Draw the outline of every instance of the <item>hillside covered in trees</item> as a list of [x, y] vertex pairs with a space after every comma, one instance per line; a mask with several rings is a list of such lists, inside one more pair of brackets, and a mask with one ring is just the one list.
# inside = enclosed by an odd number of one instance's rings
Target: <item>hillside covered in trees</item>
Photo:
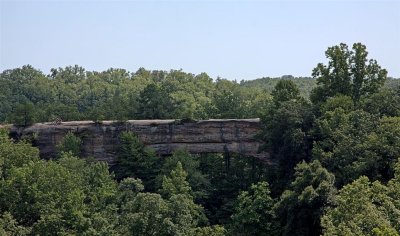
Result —
[[149, 71], [142, 68], [133, 73], [120, 69], [111, 69], [102, 72], [88, 71], [78, 66], [54, 69], [47, 75], [29, 65], [4, 71], [0, 75], [0, 122], [26, 126], [36, 122], [82, 120], [116, 120], [122, 122], [131, 119], [160, 119], [261, 118], [264, 130], [256, 135], [265, 143], [263, 150], [268, 151], [275, 164], [271, 165], [254, 158], [231, 154], [212, 154], [192, 155], [183, 150], [176, 151], [172, 156], [161, 158], [142, 144], [133, 132], [124, 132], [120, 134], [116, 165], [111, 168], [104, 163], [81, 157], [81, 138], [69, 132], [58, 146], [58, 157], [51, 160], [41, 160], [33, 139], [11, 140], [6, 129], [0, 130], [0, 235], [286, 235], [400, 235], [400, 80], [387, 78], [387, 72], [374, 59], [369, 59], [366, 47], [359, 42], [350, 47], [344, 44], [329, 47], [325, 53], [329, 64], [319, 63], [312, 71], [312, 78], [295, 78], [291, 76], [236, 82], [218, 78], [214, 80], [204, 73], [196, 75], [179, 70], [163, 71]]

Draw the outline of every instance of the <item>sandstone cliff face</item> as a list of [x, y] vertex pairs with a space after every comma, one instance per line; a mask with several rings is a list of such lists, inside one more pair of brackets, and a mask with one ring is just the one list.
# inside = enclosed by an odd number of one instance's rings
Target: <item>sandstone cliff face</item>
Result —
[[268, 162], [268, 153], [257, 153], [261, 142], [255, 139], [255, 135], [260, 132], [261, 126], [259, 119], [240, 119], [236, 120], [205, 120], [201, 121], [185, 122], [173, 120], [131, 120], [123, 123], [111, 121], [105, 121], [97, 123], [90, 121], [83, 121], [63, 122], [59, 124], [45, 123], [38, 123], [28, 127], [24, 127], [10, 126], [10, 136], [18, 139], [24, 136], [35, 136], [35, 144], [40, 150], [42, 158], [50, 158], [56, 156], [56, 146], [62, 139], [69, 130], [82, 139], [83, 143], [83, 156], [91, 156], [98, 160], [106, 161], [112, 164], [116, 159], [116, 154], [119, 143], [119, 136], [120, 132], [129, 130], [137, 134], [140, 140], [147, 146], [153, 148], [158, 155], [170, 155], [175, 149], [185, 149], [191, 153], [223, 153], [225, 152], [242, 154], [248, 156], [253, 156], [264, 159]]

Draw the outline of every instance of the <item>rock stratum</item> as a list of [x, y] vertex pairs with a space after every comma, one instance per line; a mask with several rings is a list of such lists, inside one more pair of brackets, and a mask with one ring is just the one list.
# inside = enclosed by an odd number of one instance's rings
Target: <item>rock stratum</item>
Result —
[[148, 147], [153, 148], [158, 155], [163, 156], [172, 154], [173, 150], [184, 149], [193, 154], [204, 153], [236, 153], [248, 156], [253, 156], [268, 161], [269, 157], [268, 153], [264, 152], [259, 153], [259, 148], [262, 142], [255, 137], [261, 130], [261, 124], [259, 119], [213, 119], [209, 120], [192, 121], [172, 120], [130, 120], [125, 122], [107, 121], [98, 122], [88, 121], [80, 121], [62, 122], [57, 124], [53, 123], [37, 123], [27, 127], [15, 126], [8, 126], [11, 138], [20, 139], [24, 137], [33, 137], [33, 144], [38, 147], [42, 158], [53, 158], [57, 153], [56, 145], [60, 143], [64, 136], [70, 131], [82, 139], [82, 155], [86, 157], [93, 157], [98, 160], [102, 161], [106, 161], [111, 164], [115, 163], [119, 142], [119, 134], [123, 131], [131, 131], [137, 134], [140, 140]]

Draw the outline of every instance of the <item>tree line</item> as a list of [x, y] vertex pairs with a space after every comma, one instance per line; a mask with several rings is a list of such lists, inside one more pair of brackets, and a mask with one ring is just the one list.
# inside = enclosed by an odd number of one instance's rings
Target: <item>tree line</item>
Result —
[[0, 233], [7, 235], [378, 235], [400, 235], [400, 87], [396, 80], [388, 80], [386, 71], [374, 59], [369, 59], [365, 45], [356, 42], [352, 47], [342, 44], [329, 47], [325, 53], [329, 63], [319, 63], [311, 73], [316, 84], [306, 98], [293, 78], [277, 80], [270, 92], [264, 87], [245, 82], [238, 83], [221, 79], [214, 81], [205, 74], [193, 75], [181, 71], [159, 72], [141, 69], [134, 74], [118, 69], [100, 73], [88, 72], [78, 67], [52, 70], [52, 74], [47, 76], [28, 66], [18, 69], [4, 71], [1, 75], [2, 101], [6, 101], [1, 113], [3, 121], [26, 125], [35, 121], [50, 121], [52, 116], [68, 120], [90, 119], [94, 120], [111, 119], [120, 120], [133, 119], [176, 118], [189, 119], [261, 117], [264, 130], [257, 136], [265, 142], [262, 148], [270, 153], [273, 165], [266, 164], [259, 159], [232, 154], [191, 155], [184, 150], [177, 150], [171, 157], [161, 158], [142, 144], [134, 133], [124, 131], [119, 137], [117, 164], [110, 169], [106, 164], [87, 158], [80, 158], [81, 138], [69, 132], [58, 146], [59, 156], [49, 161], [39, 159], [37, 150], [27, 139], [16, 142], [9, 139], [6, 130], [0, 132]]
[[141, 68], [134, 74], [123, 69], [111, 69], [101, 72], [92, 72], [76, 65], [51, 70], [51, 74], [47, 75], [28, 65], [21, 68], [3, 71], [0, 75], [0, 101], [2, 105], [0, 112], [0, 122], [22, 125], [29, 125], [35, 122], [44, 122], [54, 120], [58, 118], [64, 121], [75, 120], [118, 120], [123, 121], [129, 119], [192, 119], [260, 117], [259, 111], [271, 98], [264, 90], [255, 88], [247, 89], [236, 82], [218, 78], [215, 82], [205, 73], [196, 75], [179, 70], [163, 71], [149, 71]]

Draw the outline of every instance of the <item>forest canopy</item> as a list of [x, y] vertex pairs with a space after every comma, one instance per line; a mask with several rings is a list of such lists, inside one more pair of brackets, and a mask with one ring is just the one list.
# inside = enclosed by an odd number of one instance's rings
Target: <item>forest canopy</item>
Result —
[[163, 71], [151, 71], [141, 68], [134, 73], [121, 69], [111, 69], [102, 72], [88, 71], [78, 65], [52, 69], [48, 75], [28, 65], [0, 73], [0, 122], [28, 126], [36, 122], [58, 122], [74, 120], [115, 120], [123, 122], [129, 119], [162, 119], [261, 118], [263, 130], [256, 136], [264, 142], [263, 150], [269, 152], [273, 166], [256, 158], [227, 153], [217, 154], [191, 154], [184, 150], [178, 150], [168, 157], [160, 157], [144, 145], [133, 132], [122, 132], [118, 138], [116, 166], [110, 167], [89, 157], [80, 157], [81, 138], [72, 132], [68, 133], [58, 145], [58, 156], [50, 160], [40, 159], [38, 149], [28, 140], [11, 140], [6, 129], [0, 129], [0, 235], [285, 235], [400, 235], [400, 81], [387, 77], [387, 72], [376, 60], [368, 58], [367, 46], [356, 42], [351, 48], [344, 44], [329, 47], [326, 52], [327, 64], [319, 63], [312, 71], [312, 78], [298, 78], [286, 76], [237, 82], [218, 78], [214, 80], [205, 73], [196, 75], [179, 70]]

